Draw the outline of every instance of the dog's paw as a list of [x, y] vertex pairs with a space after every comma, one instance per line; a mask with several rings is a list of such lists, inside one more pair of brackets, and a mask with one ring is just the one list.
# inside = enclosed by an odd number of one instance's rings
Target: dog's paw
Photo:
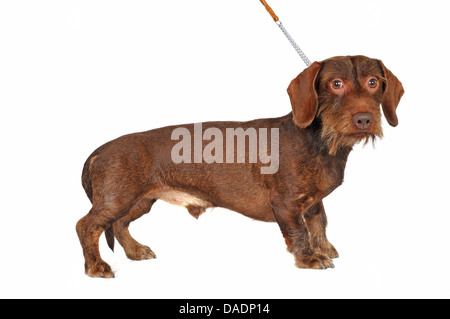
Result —
[[324, 247], [320, 247], [320, 253], [326, 256], [331, 259], [338, 258], [339, 256], [338, 252], [332, 244], [328, 242], [326, 246]]
[[115, 278], [114, 273], [111, 269], [111, 268], [107, 263], [103, 261], [99, 261], [99, 262], [90, 265], [86, 267], [85, 273], [90, 277], [99, 278]]
[[127, 249], [126, 252], [127, 257], [132, 260], [143, 260], [152, 259], [156, 258], [156, 254], [147, 246], [141, 245], [142, 244], [137, 244], [131, 249]]
[[331, 259], [324, 255], [319, 254], [315, 253], [310, 256], [306, 256], [296, 257], [295, 259], [295, 263], [296, 267], [300, 268], [313, 269], [321, 269], [334, 268], [334, 265]]
[[312, 244], [314, 250], [320, 254], [326, 256], [331, 259], [340, 257], [337, 251], [334, 246], [330, 243], [324, 235], [322, 236], [317, 236], [313, 237]]

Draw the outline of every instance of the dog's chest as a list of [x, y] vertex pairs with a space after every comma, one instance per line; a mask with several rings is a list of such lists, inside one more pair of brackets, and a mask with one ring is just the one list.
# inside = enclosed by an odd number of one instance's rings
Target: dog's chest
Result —
[[345, 165], [346, 163], [346, 158], [344, 159], [333, 157], [326, 157], [318, 160], [318, 182], [317, 186], [319, 191], [323, 192], [326, 196], [342, 184], [344, 176]]

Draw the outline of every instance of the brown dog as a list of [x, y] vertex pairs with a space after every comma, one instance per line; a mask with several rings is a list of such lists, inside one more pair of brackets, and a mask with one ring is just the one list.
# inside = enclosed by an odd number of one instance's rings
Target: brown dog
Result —
[[[114, 277], [112, 270], [100, 257], [98, 240], [104, 230], [109, 245], [113, 250], [114, 236], [123, 247], [128, 257], [134, 260], [154, 258], [152, 250], [134, 240], [127, 229], [130, 223], [149, 211], [154, 202], [159, 199], [187, 208], [190, 214], [197, 218], [209, 207], [224, 207], [254, 219], [278, 223], [290, 252], [294, 255], [297, 267], [321, 269], [334, 267], [331, 259], [338, 257], [338, 253], [326, 237], [325, 230], [327, 222], [322, 200], [342, 183], [347, 158], [355, 143], [382, 137], [380, 103], [388, 123], [395, 127], [398, 123], [396, 108], [404, 91], [401, 83], [380, 61], [362, 56], [333, 57], [321, 62], [315, 62], [290, 83], [288, 90], [293, 112], [279, 118], [253, 120], [248, 122], [214, 122], [166, 127], [145, 132], [126, 135], [107, 143], [94, 151], [85, 163], [82, 175], [82, 184], [93, 205], [89, 213], [78, 222], [76, 228], [84, 253], [86, 274], [93, 277]], [[259, 159], [251, 145], [259, 147]], [[226, 135], [226, 144], [219, 139]], [[245, 135], [239, 142], [239, 132]], [[269, 157], [267, 144], [271, 145]], [[244, 148], [247, 140], [250, 147]]]

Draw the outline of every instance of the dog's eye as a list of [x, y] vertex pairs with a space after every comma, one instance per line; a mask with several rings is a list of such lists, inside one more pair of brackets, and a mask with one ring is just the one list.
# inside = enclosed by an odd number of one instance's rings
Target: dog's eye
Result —
[[369, 80], [368, 85], [371, 88], [376, 88], [378, 85], [378, 81], [375, 79], [373, 78]]
[[338, 89], [342, 88], [343, 84], [341, 80], [337, 79], [335, 81], [334, 79], [331, 83], [331, 85], [333, 89]]

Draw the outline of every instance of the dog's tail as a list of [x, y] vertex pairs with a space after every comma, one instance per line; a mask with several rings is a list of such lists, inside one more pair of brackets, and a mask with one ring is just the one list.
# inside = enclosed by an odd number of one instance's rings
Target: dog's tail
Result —
[[[89, 156], [84, 165], [82, 173], [82, 185], [91, 203], [93, 202], [93, 193], [92, 184], [90, 176], [91, 167], [101, 150], [96, 150]], [[113, 227], [111, 226], [105, 229], [105, 235], [107, 243], [111, 250], [114, 251], [114, 234]]]
[[93, 152], [88, 158], [84, 164], [83, 170], [82, 172], [82, 176], [81, 181], [82, 179], [82, 185], [88, 197], [92, 204], [93, 198], [93, 193], [90, 175], [90, 168], [92, 164], [97, 156], [96, 152]]
[[114, 244], [115, 242], [114, 237], [114, 233], [113, 226], [111, 226], [105, 229], [105, 235], [107, 243], [110, 249], [114, 252]]

